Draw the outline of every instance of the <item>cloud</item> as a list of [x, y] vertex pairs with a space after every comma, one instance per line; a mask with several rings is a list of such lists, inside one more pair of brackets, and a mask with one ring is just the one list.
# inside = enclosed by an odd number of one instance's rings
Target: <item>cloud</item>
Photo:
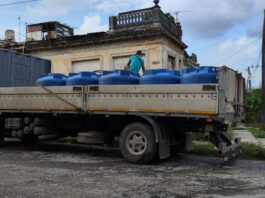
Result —
[[140, 5], [137, 2], [139, 1], [137, 0], [133, 2], [131, 0], [130, 2], [123, 0], [102, 0], [96, 4], [95, 7], [98, 11], [102, 11], [106, 13], [111, 13], [116, 14], [116, 13], [125, 11], [132, 10], [136, 9], [136, 5]]
[[[262, 14], [265, 6], [265, 0], [246, 0], [242, 1], [234, 0], [184, 0], [161, 0], [160, 3], [161, 8], [166, 12], [170, 12], [173, 14], [177, 11], [191, 11], [189, 12], [184, 12], [180, 13], [180, 20], [183, 26], [184, 35], [194, 39], [213, 39], [224, 36], [226, 32], [233, 28], [237, 25], [241, 25], [255, 16]], [[42, 0], [35, 6], [27, 6], [27, 12], [35, 16], [48, 16], [50, 17], [64, 15], [68, 14], [73, 11], [88, 10], [92, 13], [103, 15], [114, 15], [120, 12], [149, 7], [154, 5], [152, 0], [134, 0], [132, 1], [126, 0], [51, 0]]]
[[36, 6], [27, 6], [27, 12], [33, 15], [41, 16], [54, 15], [56, 15], [55, 16], [68, 14], [69, 12], [74, 11], [83, 10], [91, 6], [95, 3], [99, 1], [99, 0], [53, 0], [41, 0], [39, 4]]
[[265, 0], [246, 0], [242, 1], [234, 0], [202, 0], [198, 1], [192, 0], [162, 0], [160, 4], [163, 10], [173, 13], [177, 11], [191, 11], [189, 12], [184, 12], [180, 13], [180, 19], [183, 25], [184, 33], [188, 33], [190, 37], [200, 39], [211, 39], [223, 36], [228, 31], [232, 28], [239, 24], [239, 25], [247, 21], [253, 17], [262, 13], [265, 6]]
[[[259, 39], [255, 37], [250, 37], [244, 36], [236, 40], [232, 40], [230, 39], [224, 42], [217, 47], [217, 54], [215, 58], [218, 62], [218, 65], [225, 65], [229, 67], [239, 71], [242, 72], [245, 77], [247, 77], [247, 73], [246, 71], [247, 67], [252, 66], [252, 65], [256, 66], [257, 63], [260, 64], [260, 56], [259, 56], [261, 52], [261, 39]], [[261, 77], [260, 73], [258, 68], [258, 70], [253, 70], [253, 76], [252, 78], [254, 86], [258, 86], [261, 81]]]
[[262, 33], [261, 26], [260, 26], [256, 25], [258, 26], [253, 26], [249, 27], [246, 29], [246, 33], [248, 37], [257, 37], [255, 38], [261, 37]]
[[0, 29], [0, 40], [3, 40], [5, 37], [5, 31]]
[[65, 15], [73, 11], [83, 10], [88, 9], [94, 12], [95, 11], [102, 11], [106, 14], [107, 13], [115, 14], [121, 11], [125, 11], [132, 10], [140, 8], [144, 5], [148, 5], [150, 3], [143, 2], [139, 0], [130, 1], [124, 0], [75, 0], [73, 3], [73, 0], [41, 0], [39, 4], [36, 6], [27, 6], [27, 12], [33, 15], [42, 16], [52, 16]]
[[108, 25], [104, 24], [102, 24], [101, 20], [101, 16], [99, 15], [95, 15], [97, 16], [90, 17], [86, 16], [84, 17], [84, 21], [82, 25], [81, 25], [77, 31], [77, 34], [86, 34], [92, 32], [97, 32], [106, 31], [108, 29]]
[[[219, 62], [220, 64], [235, 65], [239, 64], [242, 65], [246, 65], [246, 60], [248, 60], [257, 59], [257, 55], [261, 54], [260, 53], [261, 39], [244, 36], [236, 40], [232, 40], [230, 39], [224, 42], [218, 46], [218, 53], [219, 59], [224, 60]], [[240, 59], [237, 59], [239, 55]], [[227, 59], [225, 58], [228, 57]]]

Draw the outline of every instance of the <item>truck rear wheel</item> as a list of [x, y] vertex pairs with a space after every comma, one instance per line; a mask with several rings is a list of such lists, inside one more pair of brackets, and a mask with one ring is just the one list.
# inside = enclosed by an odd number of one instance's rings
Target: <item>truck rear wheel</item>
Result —
[[4, 139], [4, 135], [3, 134], [2, 135], [0, 131], [0, 147], [4, 147], [5, 143]]
[[120, 139], [120, 146], [121, 152], [124, 158], [130, 162], [140, 164], [146, 164], [150, 162], [156, 158], [158, 151], [158, 146], [155, 142], [155, 138], [153, 130], [146, 124], [138, 122], [137, 122], [129, 124], [127, 127], [125, 127], [121, 134]]

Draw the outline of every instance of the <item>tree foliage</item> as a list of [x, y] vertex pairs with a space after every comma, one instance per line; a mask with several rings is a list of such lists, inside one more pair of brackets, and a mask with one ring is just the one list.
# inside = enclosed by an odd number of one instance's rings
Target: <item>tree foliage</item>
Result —
[[247, 92], [246, 99], [246, 103], [247, 121], [252, 122], [260, 122], [262, 112], [261, 107], [261, 89], [256, 89], [250, 92]]

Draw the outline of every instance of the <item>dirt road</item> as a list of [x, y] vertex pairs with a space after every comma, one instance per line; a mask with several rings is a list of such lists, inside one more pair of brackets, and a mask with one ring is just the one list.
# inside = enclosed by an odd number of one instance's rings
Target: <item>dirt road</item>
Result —
[[26, 146], [20, 143], [8, 143], [5, 148], [0, 148], [0, 198], [61, 198], [126, 197], [151, 197], [155, 198], [160, 197], [238, 197], [265, 197], [265, 162], [251, 161], [236, 161], [233, 165], [225, 166], [221, 166], [221, 158], [215, 158], [187, 155], [181, 154], [169, 160], [164, 161], [154, 165], [148, 165], [142, 166], [127, 163], [116, 150], [110, 150], [94, 149], [86, 146], [76, 145], [43, 143], [38, 145]]

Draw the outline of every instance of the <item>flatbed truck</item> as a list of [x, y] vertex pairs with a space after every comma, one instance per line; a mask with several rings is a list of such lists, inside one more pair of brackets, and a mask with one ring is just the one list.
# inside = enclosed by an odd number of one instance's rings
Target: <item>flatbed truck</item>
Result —
[[120, 149], [124, 158], [132, 163], [145, 164], [149, 163], [156, 159], [163, 159], [167, 158], [179, 149], [185, 148], [192, 149], [192, 142], [191, 133], [200, 132], [204, 134], [205, 138], [215, 145], [225, 161], [235, 158], [240, 154], [240, 138], [231, 141], [222, 134], [232, 122], [245, 121], [245, 81], [241, 74], [226, 67], [220, 67], [218, 71], [218, 84], [186, 84], [164, 85], [99, 85], [87, 86], [33, 87], [20, 87], [0, 88], [0, 141], [3, 146], [5, 138], [12, 137], [19, 137], [22, 141], [29, 142], [45, 139], [72, 136], [78, 137], [78, 142], [90, 144], [108, 144], [113, 142], [115, 137], [119, 138]]

